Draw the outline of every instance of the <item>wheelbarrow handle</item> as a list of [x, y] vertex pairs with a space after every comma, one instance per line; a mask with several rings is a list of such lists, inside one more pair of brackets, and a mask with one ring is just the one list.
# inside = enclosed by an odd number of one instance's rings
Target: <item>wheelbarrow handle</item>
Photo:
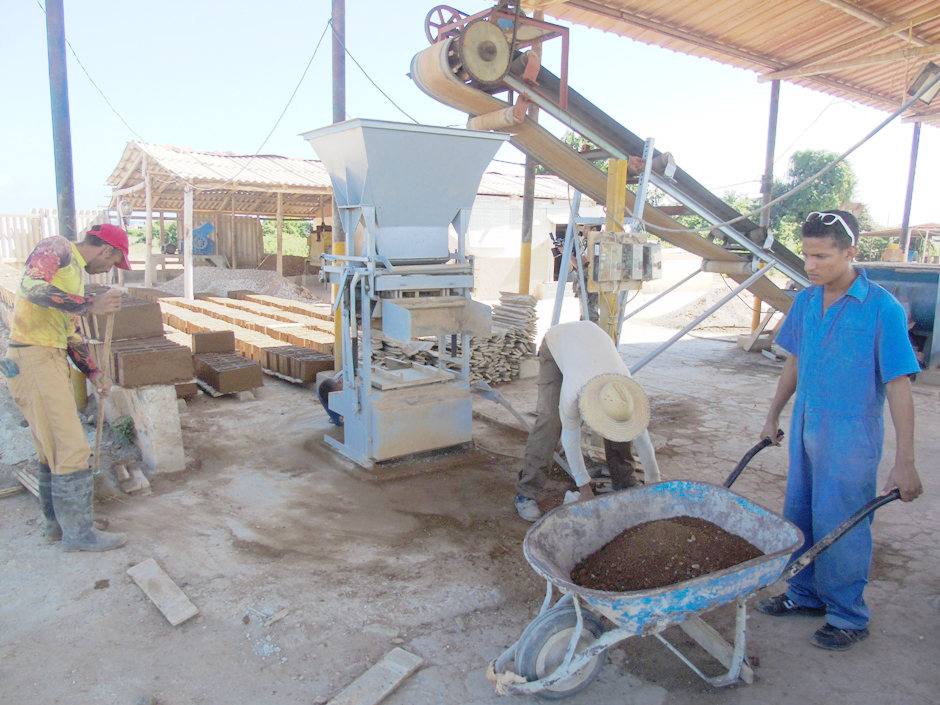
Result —
[[786, 581], [790, 579], [809, 565], [817, 557], [850, 530], [883, 505], [900, 498], [900, 490], [896, 488], [887, 494], [879, 496], [873, 499], [815, 544], [808, 549], [797, 559], [792, 562], [783, 572], [781, 579]]
[[[747, 465], [757, 453], [775, 442], [769, 438], [764, 438], [749, 450], [742, 458], [723, 484], [724, 488], [730, 488]], [[784, 438], [784, 432], [778, 429], [776, 442], [778, 443]]]

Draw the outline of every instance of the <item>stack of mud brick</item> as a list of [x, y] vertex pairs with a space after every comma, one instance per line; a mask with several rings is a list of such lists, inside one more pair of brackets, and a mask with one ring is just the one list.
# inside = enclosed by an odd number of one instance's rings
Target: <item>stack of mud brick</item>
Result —
[[192, 334], [192, 350], [197, 378], [220, 394], [230, 394], [254, 389], [263, 385], [263, 376], [261, 366], [257, 362], [250, 360], [235, 352], [235, 337], [233, 331], [221, 331], [217, 332], [199, 332]]
[[[188, 397], [199, 392], [195, 385], [192, 355], [189, 349], [167, 339], [164, 334], [160, 305], [125, 294], [122, 300], [122, 306], [114, 315], [111, 349], [110, 370], [114, 382], [125, 389], [149, 385], [176, 385], [178, 397]], [[92, 351], [98, 361], [103, 354], [107, 322], [107, 316], [88, 316], [80, 319], [83, 334], [91, 345]], [[104, 287], [88, 286], [85, 294], [94, 294]]]
[[261, 365], [266, 371], [296, 383], [307, 383], [314, 380], [317, 372], [331, 367], [334, 336], [331, 307], [327, 304], [297, 302], [255, 294], [249, 291], [232, 291], [227, 298], [199, 293], [194, 301], [170, 295], [158, 290], [133, 288], [133, 294], [160, 303], [164, 324], [188, 334], [228, 331], [234, 335], [235, 351]]

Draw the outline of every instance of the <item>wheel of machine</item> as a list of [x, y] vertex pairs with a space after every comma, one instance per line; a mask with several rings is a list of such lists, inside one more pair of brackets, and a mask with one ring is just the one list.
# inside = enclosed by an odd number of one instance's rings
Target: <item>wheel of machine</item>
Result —
[[431, 9], [426, 16], [425, 25], [426, 36], [430, 44], [434, 44], [456, 34], [458, 30], [452, 30], [442, 33], [440, 27], [459, 21], [464, 15], [458, 10], [452, 7], [444, 5], [440, 5]]
[[[546, 612], [532, 622], [523, 635], [515, 657], [516, 671], [530, 682], [551, 674], [563, 661], [572, 636], [577, 625], [577, 617], [574, 605]], [[547, 699], [563, 699], [586, 689], [598, 674], [606, 661], [606, 651], [595, 657], [588, 664], [568, 678], [549, 688], [538, 693], [539, 697]], [[584, 629], [575, 650], [575, 658], [603, 634], [604, 628], [600, 618], [583, 608], [582, 615]]]
[[478, 20], [467, 25], [457, 38], [457, 51], [461, 64], [474, 82], [485, 87], [493, 86], [499, 83], [508, 71], [510, 60], [510, 47], [504, 33], [493, 23], [483, 20]]

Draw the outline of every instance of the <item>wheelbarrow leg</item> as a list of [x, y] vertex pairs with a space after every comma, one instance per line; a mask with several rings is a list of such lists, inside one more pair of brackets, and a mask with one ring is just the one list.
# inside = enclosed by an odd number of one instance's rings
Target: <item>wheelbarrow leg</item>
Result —
[[710, 677], [705, 674], [683, 654], [659, 634], [654, 635], [675, 654], [700, 677], [714, 687], [721, 687], [733, 684], [740, 679], [747, 683], [753, 683], [753, 670], [745, 661], [746, 598], [738, 596], [736, 603], [735, 637], [733, 647], [720, 634], [700, 617], [695, 615], [679, 623], [680, 628], [727, 669], [726, 673], [717, 677]]

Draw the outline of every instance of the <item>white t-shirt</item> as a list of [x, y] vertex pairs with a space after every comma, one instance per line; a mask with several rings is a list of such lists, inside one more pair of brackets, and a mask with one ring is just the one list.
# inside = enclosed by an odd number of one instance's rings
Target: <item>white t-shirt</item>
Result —
[[559, 408], [562, 426], [566, 429], [580, 429], [579, 393], [591, 379], [601, 374], [614, 373], [631, 377], [630, 372], [608, 334], [592, 321], [577, 321], [554, 325], [545, 335], [545, 341], [563, 376]]
[[[588, 483], [590, 478], [584, 465], [581, 449], [581, 418], [579, 406], [579, 393], [590, 380], [599, 374], [614, 373], [633, 378], [611, 338], [595, 323], [588, 321], [577, 321], [554, 325], [545, 335], [545, 341], [563, 377], [560, 395], [559, 411], [562, 427], [561, 439], [570, 468], [569, 472], [579, 487]], [[660, 474], [649, 432], [645, 429], [633, 442], [642, 465], [647, 483], [660, 482]]]

